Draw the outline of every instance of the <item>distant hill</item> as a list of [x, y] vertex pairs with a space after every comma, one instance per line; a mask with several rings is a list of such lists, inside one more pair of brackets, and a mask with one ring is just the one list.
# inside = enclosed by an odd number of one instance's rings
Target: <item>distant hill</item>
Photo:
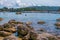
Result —
[[60, 10], [60, 6], [29, 6], [29, 7], [17, 8], [11, 8], [3, 7], [5, 8], [0, 8], [0, 12], [1, 10], [4, 11], [14, 11], [12, 12], [21, 11], [41, 11], [45, 10], [50, 11], [56, 11]]
[[28, 7], [24, 7], [27, 8], [39, 10], [59, 10], [60, 8], [60, 6], [32, 6]]

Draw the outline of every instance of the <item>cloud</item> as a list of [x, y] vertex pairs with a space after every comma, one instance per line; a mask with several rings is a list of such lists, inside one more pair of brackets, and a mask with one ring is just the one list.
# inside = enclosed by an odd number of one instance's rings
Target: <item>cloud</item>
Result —
[[12, 1], [8, 0], [0, 0], [0, 5], [8, 7], [11, 7], [15, 5], [15, 1], [10, 0]]
[[20, 7], [33, 6], [60, 6], [60, 0], [0, 0], [0, 6], [13, 7]]

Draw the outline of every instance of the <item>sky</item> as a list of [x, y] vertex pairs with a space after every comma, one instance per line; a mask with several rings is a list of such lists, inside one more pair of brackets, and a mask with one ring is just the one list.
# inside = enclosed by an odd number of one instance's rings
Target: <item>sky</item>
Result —
[[0, 7], [5, 7], [3, 6], [10, 7], [21, 7], [34, 6], [60, 6], [60, 0], [0, 0]]

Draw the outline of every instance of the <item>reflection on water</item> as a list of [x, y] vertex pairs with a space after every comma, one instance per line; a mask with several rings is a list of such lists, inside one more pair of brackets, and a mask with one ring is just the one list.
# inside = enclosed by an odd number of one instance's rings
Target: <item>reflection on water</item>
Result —
[[[60, 30], [56, 29], [54, 25], [54, 23], [55, 23], [57, 18], [60, 18], [60, 14], [56, 14], [48, 13], [23, 13], [18, 15], [14, 13], [16, 12], [7, 12], [3, 13], [5, 12], [0, 12], [0, 17], [4, 18], [4, 20], [0, 22], [0, 24], [3, 24], [8, 22], [9, 20], [14, 19], [18, 21], [24, 21], [22, 22], [30, 21], [34, 24], [31, 25], [37, 30], [40, 28], [45, 28], [48, 32], [52, 32], [57, 33], [59, 34]], [[41, 25], [36, 23], [40, 20], [43, 20], [47, 23], [43, 25]]]

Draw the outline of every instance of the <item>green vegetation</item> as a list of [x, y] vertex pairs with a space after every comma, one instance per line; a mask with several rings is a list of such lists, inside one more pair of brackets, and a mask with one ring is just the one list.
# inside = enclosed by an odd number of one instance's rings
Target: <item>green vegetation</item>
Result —
[[48, 6], [33, 6], [31, 7], [20, 8], [8, 8], [6, 7], [0, 8], [0, 11], [4, 11], [15, 12], [26, 11], [40, 11], [44, 10], [47, 11], [45, 10], [52, 11], [60, 11], [60, 7], [50, 6], [52, 7]]

